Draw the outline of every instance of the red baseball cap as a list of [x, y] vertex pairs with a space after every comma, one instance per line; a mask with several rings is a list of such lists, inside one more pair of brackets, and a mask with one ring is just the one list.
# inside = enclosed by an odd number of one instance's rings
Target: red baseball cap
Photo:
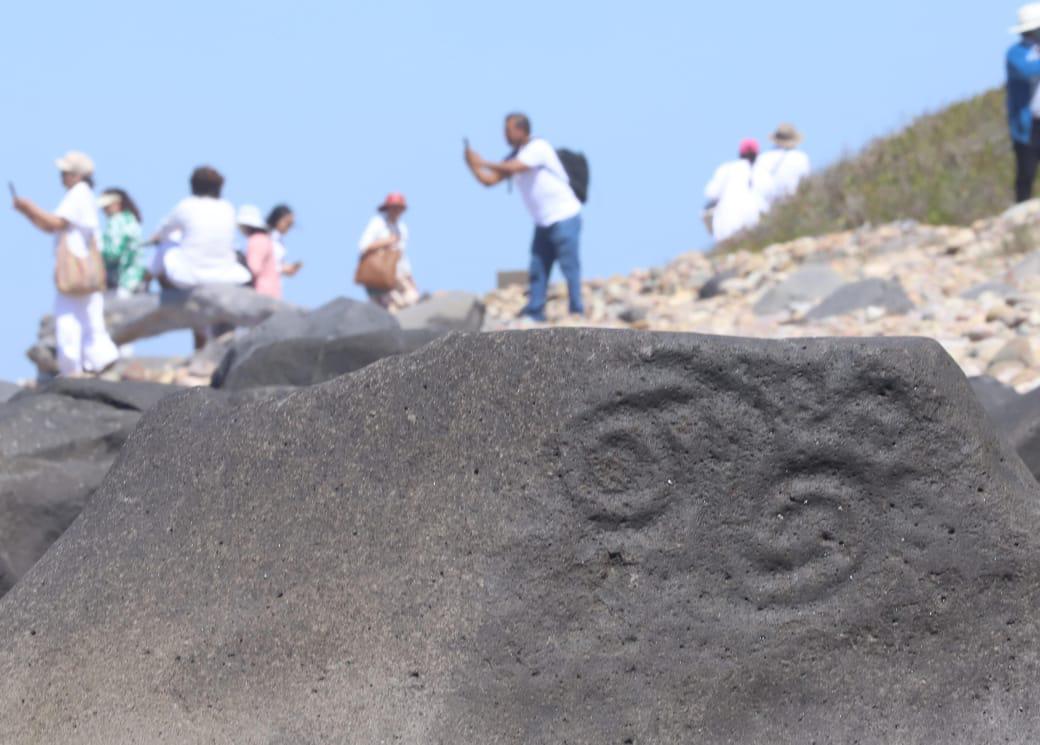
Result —
[[378, 208], [381, 212], [391, 207], [399, 207], [403, 209], [407, 209], [407, 205], [406, 200], [403, 194], [394, 192], [387, 195], [383, 203]]
[[757, 155], [760, 151], [759, 143], [754, 138], [749, 138], [741, 141], [739, 149], [739, 155], [743, 156], [748, 155]]

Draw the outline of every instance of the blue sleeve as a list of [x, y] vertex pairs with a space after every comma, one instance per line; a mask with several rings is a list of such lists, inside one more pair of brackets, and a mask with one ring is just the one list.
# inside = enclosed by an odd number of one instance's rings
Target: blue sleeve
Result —
[[1025, 79], [1034, 78], [1040, 78], [1040, 58], [1033, 60], [1029, 59], [1031, 48], [1025, 45], [1017, 45], [1008, 51], [1008, 57], [1007, 57], [1009, 76]]

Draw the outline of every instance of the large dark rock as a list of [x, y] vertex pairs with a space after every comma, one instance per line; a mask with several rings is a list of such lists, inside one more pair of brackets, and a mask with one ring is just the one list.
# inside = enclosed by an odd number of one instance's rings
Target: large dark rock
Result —
[[1040, 735], [1040, 658], [1033, 652], [1040, 629], [1040, 491], [1025, 467], [992, 430], [959, 369], [937, 344], [922, 340], [806, 340], [775, 342], [585, 330], [456, 336], [317, 387], [234, 408], [215, 392], [191, 392], [166, 400], [143, 420], [101, 490], [69, 531], [0, 604], [0, 741], [7, 743], [612, 743], [1034, 743]]
[[870, 278], [842, 286], [829, 295], [818, 305], [806, 314], [806, 321], [817, 321], [836, 316], [843, 315], [871, 307], [883, 308], [889, 314], [901, 314], [909, 312], [914, 306], [898, 281], [875, 278]]
[[1030, 393], [1012, 399], [989, 414], [998, 430], [1016, 451], [1036, 478], [1040, 481], [1040, 388]]
[[169, 386], [141, 383], [109, 383], [92, 380], [58, 380], [37, 392], [24, 391], [0, 406], [0, 596], [19, 579], [71, 523], [100, 483], [141, 415], [173, 390]]
[[312, 312], [294, 310], [278, 313], [233, 343], [213, 377], [213, 386], [233, 390], [259, 386], [308, 386], [357, 370], [379, 359], [408, 351], [399, 325], [394, 316], [376, 305], [340, 298]]
[[[978, 376], [968, 379], [971, 387], [986, 413], [996, 420], [998, 412], [1011, 403], [1019, 400], [1020, 396], [1014, 388], [990, 376]], [[997, 429], [1003, 429], [999, 425]]]

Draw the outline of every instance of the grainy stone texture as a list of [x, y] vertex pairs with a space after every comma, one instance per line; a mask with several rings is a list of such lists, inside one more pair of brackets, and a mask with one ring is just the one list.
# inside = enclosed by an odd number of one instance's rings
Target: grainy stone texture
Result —
[[1038, 628], [1040, 593], [1040, 491], [1022, 463], [995, 434], [963, 376], [937, 343], [919, 340], [805, 340], [778, 342], [624, 332], [558, 331], [451, 336], [409, 356], [388, 359], [323, 385], [232, 408], [217, 392], [197, 390], [167, 399], [140, 423], [102, 489], [74, 525], [0, 605], [0, 742], [25, 743], [606, 743], [1035, 743], [1040, 736]]
[[60, 380], [38, 391], [22, 391], [0, 407], [0, 595], [6, 593], [71, 523], [100, 483], [142, 412], [173, 390], [168, 386], [81, 380]]

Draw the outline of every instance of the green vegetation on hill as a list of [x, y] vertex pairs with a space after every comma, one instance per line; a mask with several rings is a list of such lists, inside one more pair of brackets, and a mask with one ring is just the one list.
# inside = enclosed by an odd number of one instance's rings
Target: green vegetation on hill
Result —
[[844, 159], [810, 178], [793, 198], [776, 206], [757, 228], [729, 242], [723, 250], [760, 249], [773, 243], [856, 228], [865, 224], [880, 224], [910, 218], [924, 223], [962, 225], [1002, 212], [1013, 203], [1013, 156], [1007, 127], [1004, 91], [998, 88], [920, 118], [898, 133], [872, 142], [859, 154]]

